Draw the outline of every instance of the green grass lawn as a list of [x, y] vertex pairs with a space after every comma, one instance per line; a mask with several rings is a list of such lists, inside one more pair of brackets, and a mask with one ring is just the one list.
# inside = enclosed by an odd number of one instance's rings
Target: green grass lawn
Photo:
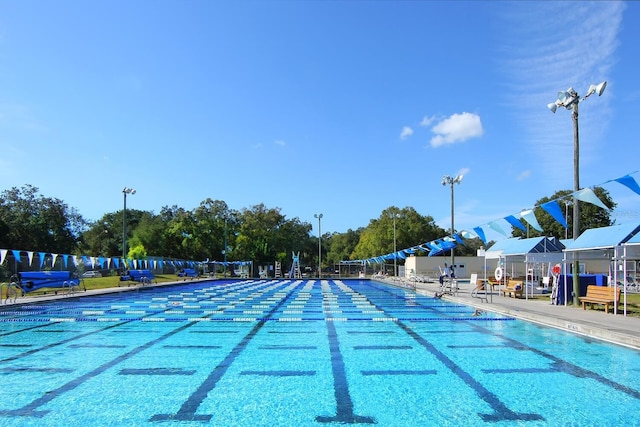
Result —
[[[87, 278], [81, 279], [81, 286], [88, 290], [104, 289], [108, 288], [125, 287], [139, 285], [138, 283], [131, 281], [120, 281], [120, 276], [105, 276], [103, 277]], [[155, 275], [154, 283], [179, 282], [184, 280], [184, 278], [179, 277], [175, 274]], [[32, 296], [57, 294], [62, 290], [59, 288], [43, 288], [36, 291], [30, 292], [28, 295]], [[6, 290], [3, 286], [0, 298], [5, 299], [6, 297]]]
[[[126, 286], [130, 286], [136, 284], [136, 282], [128, 281], [120, 282], [120, 276], [105, 276], [107, 277], [88, 278], [82, 279], [85, 288], [88, 290], [100, 289]], [[184, 280], [183, 279], [174, 274], [165, 274], [163, 275], [155, 275], [154, 283], [161, 283]]]
[[[640, 317], [640, 293], [627, 293], [627, 316]], [[549, 302], [549, 293], [544, 295], [539, 295], [529, 296], [529, 299], [532, 300], [547, 303]], [[598, 310], [604, 313], [605, 309], [603, 305], [593, 305], [592, 310]], [[621, 293], [621, 302], [618, 308], [619, 313], [623, 310], [624, 295], [625, 294]], [[582, 307], [581, 305], [577, 306], [581, 309]], [[610, 313], [612, 309], [610, 306]], [[569, 304], [571, 305], [571, 300]]]

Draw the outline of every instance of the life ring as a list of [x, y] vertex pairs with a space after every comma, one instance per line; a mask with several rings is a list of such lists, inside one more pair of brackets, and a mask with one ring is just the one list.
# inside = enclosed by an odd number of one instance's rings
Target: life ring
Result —
[[560, 264], [555, 264], [552, 268], [552, 272], [554, 276], [560, 275], [561, 271], [561, 267]]
[[503, 276], [503, 272], [501, 267], [497, 267], [494, 272], [494, 276], [497, 281], [499, 281], [501, 280]]

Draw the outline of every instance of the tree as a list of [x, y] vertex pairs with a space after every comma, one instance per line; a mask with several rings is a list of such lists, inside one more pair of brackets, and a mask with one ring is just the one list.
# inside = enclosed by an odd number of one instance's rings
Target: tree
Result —
[[[402, 209], [392, 206], [383, 211], [378, 219], [373, 219], [360, 235], [360, 240], [351, 255], [351, 259], [365, 259], [394, 252], [394, 248], [400, 250], [438, 239], [446, 235], [446, 231], [435, 224], [434, 219], [430, 216], [421, 216], [413, 207], [406, 207]], [[394, 237], [394, 215], [395, 217], [395, 240]]]
[[134, 244], [128, 252], [127, 257], [131, 259], [146, 259], [147, 255], [147, 252], [142, 244]]
[[[528, 229], [526, 232], [516, 227], [512, 227], [512, 235], [515, 237], [538, 237], [542, 236], [555, 237], [559, 239], [572, 238], [573, 200], [572, 195], [574, 191], [566, 190], [559, 190], [550, 197], [545, 197], [538, 200], [534, 211], [537, 221], [544, 232], [540, 232], [528, 226], [524, 223]], [[588, 229], [608, 226], [613, 225], [610, 216], [610, 212], [590, 203], [580, 202], [580, 234]], [[566, 221], [569, 227], [566, 229], [540, 206], [543, 204], [553, 200], [557, 201], [567, 216]], [[616, 204], [611, 198], [608, 192], [604, 189], [600, 187], [594, 187], [594, 192], [601, 201], [612, 210], [615, 208]]]
[[77, 249], [80, 236], [86, 227], [86, 222], [76, 210], [67, 206], [61, 199], [45, 197], [38, 193], [38, 189], [28, 184], [19, 189], [15, 187], [9, 190], [4, 191], [0, 196], [0, 247], [32, 251], [42, 251], [54, 253], [74, 253]]
[[279, 208], [267, 208], [263, 203], [247, 209], [243, 209], [238, 218], [239, 227], [234, 254], [237, 260], [253, 260], [256, 264], [267, 263], [271, 264], [275, 261], [280, 261], [284, 265], [291, 260], [291, 253], [301, 251], [301, 259], [308, 258], [311, 248], [309, 234], [313, 227], [308, 223], [302, 222], [297, 218], [288, 221], [281, 213]]
[[[326, 263], [329, 265], [337, 264], [341, 261], [351, 259], [351, 255], [358, 243], [363, 229], [361, 228], [355, 231], [350, 229], [343, 233], [335, 233], [331, 235], [330, 244], [325, 254]], [[323, 237], [323, 242], [325, 241]]]
[[[141, 246], [144, 248], [147, 253], [152, 254], [161, 255], [165, 253], [165, 233], [166, 226], [160, 215], [155, 215], [151, 212], [144, 212], [141, 217], [137, 225], [134, 229], [131, 237], [128, 241], [128, 246], [133, 249], [134, 247]], [[131, 254], [131, 249], [128, 253]]]
[[[123, 236], [123, 209], [117, 212], [105, 214], [102, 218], [89, 224], [89, 228], [82, 233], [79, 243], [79, 249], [82, 254], [97, 256], [102, 256], [113, 257], [122, 256]], [[134, 209], [127, 209], [126, 216], [126, 221], [127, 245], [131, 247], [142, 242], [136, 238], [135, 233], [138, 229], [140, 224], [154, 217], [153, 213]], [[145, 241], [143, 244], [148, 248]]]

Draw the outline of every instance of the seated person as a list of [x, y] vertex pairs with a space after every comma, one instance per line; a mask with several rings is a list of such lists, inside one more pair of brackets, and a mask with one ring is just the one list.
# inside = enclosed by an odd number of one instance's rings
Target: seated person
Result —
[[443, 284], [444, 280], [445, 277], [449, 277], [453, 278], [454, 276], [451, 269], [448, 267], [446, 262], [445, 261], [445, 266], [443, 270], [441, 270], [441, 274], [439, 278], [439, 281], [441, 285]]

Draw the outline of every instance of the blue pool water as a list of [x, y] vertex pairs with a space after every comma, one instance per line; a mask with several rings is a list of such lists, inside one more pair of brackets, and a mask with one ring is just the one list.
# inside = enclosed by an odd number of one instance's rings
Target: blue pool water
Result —
[[257, 426], [326, 426], [352, 424], [391, 426], [445, 426], [640, 425], [640, 354], [635, 351], [493, 314], [473, 316], [473, 309], [370, 281], [348, 280], [248, 280], [204, 282], [30, 305], [0, 311], [0, 426], [141, 426], [176, 425]]

